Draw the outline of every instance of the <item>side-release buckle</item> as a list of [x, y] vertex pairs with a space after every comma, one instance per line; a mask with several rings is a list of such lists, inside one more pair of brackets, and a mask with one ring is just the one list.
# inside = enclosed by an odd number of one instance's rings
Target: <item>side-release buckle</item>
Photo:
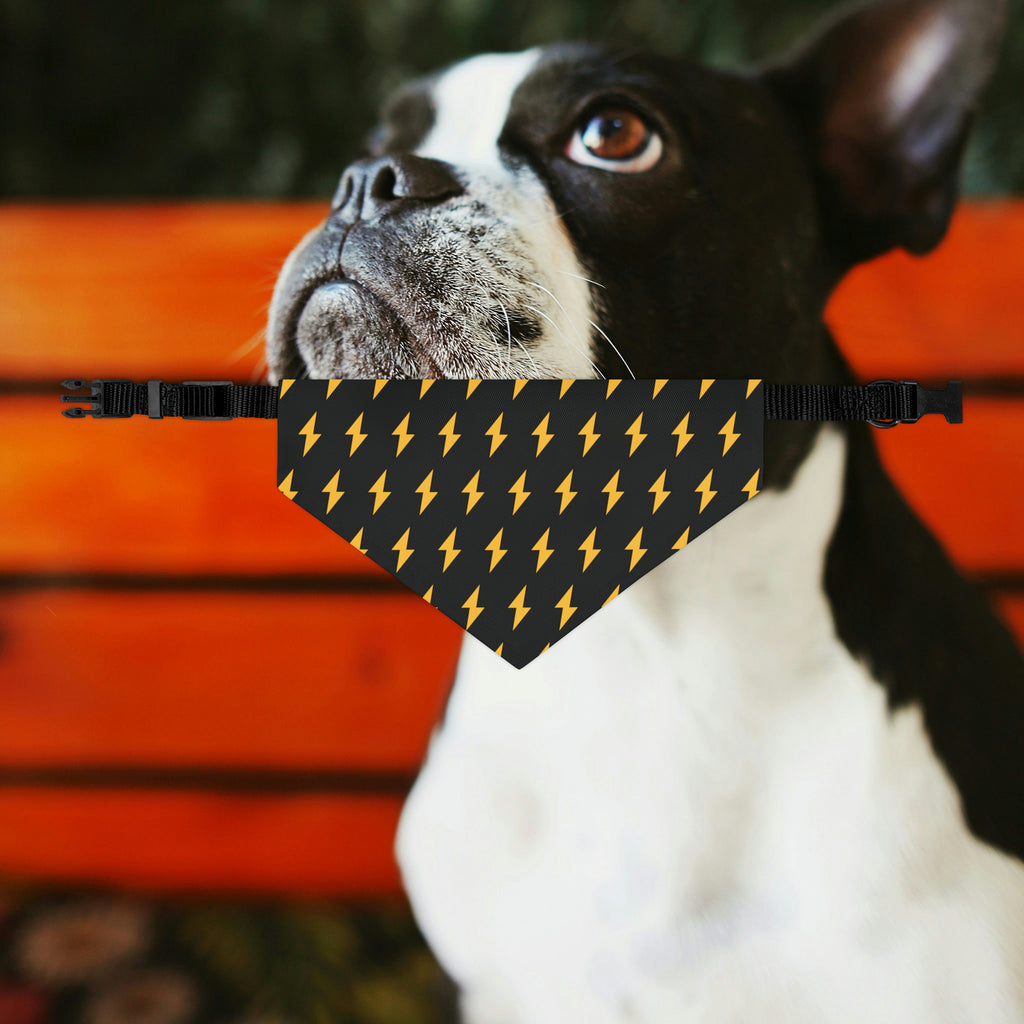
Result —
[[916, 422], [925, 414], [941, 414], [949, 424], [959, 424], [963, 422], [961, 381], [950, 381], [941, 389], [929, 389], [914, 381], [876, 380], [868, 384], [869, 388], [886, 386], [894, 388], [896, 416], [890, 419], [872, 419], [868, 421], [875, 427], [888, 429], [900, 423], [907, 424]]
[[63, 402], [86, 402], [88, 407], [80, 405], [61, 410], [64, 416], [72, 418], [81, 418], [87, 416], [98, 418], [129, 418], [134, 414], [130, 411], [124, 412], [113, 412], [104, 404], [106, 397], [104, 385], [113, 384], [131, 384], [130, 379], [95, 379], [91, 381], [69, 378], [62, 382], [62, 387], [73, 390], [89, 387], [89, 394], [62, 394], [59, 399]]

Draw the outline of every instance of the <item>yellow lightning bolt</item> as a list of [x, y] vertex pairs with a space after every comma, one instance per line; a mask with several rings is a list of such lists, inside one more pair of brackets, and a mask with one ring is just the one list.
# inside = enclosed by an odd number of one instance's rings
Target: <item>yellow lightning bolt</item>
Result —
[[374, 384], [373, 397], [375, 399], [383, 389], [388, 382], [388, 379], [376, 379]]
[[701, 501], [699, 513], [703, 512], [707, 506], [717, 493], [711, 486], [713, 471], [712, 469], [707, 475], [701, 483], [695, 489], [695, 493], [701, 494]]
[[448, 452], [462, 435], [455, 432], [455, 426], [456, 414], [453, 414], [444, 427], [440, 430], [438, 436], [445, 437], [445, 445], [442, 453], [442, 457], [446, 456]]
[[425, 379], [421, 381], [421, 386], [419, 398], [422, 399], [431, 386], [435, 383], [434, 379]]
[[561, 384], [559, 399], [562, 399], [574, 382], [574, 379], [562, 379]]
[[525, 490], [525, 483], [526, 473], [525, 469], [519, 478], [507, 492], [515, 496], [515, 500], [513, 510], [514, 515], [532, 492]]
[[716, 379], [702, 379], [699, 394], [699, 399], [703, 397], [714, 383]]
[[294, 470], [291, 470], [280, 484], [279, 489], [289, 500], [293, 500], [297, 494], [297, 490], [293, 490], [293, 476]]
[[596, 413], [594, 413], [584, 426], [578, 433], [585, 438], [582, 454], [585, 456], [596, 441], [601, 435], [596, 432]]
[[641, 528], [624, 549], [631, 552], [631, 560], [629, 569], [631, 572], [641, 558], [646, 554], [647, 549], [641, 547], [643, 528]]
[[438, 492], [431, 490], [433, 470], [431, 470], [416, 489], [416, 493], [421, 494], [421, 500], [420, 515], [437, 495]]
[[525, 605], [526, 588], [525, 585], [508, 607], [515, 611], [515, 615], [513, 625], [513, 630], [518, 626], [527, 613], [531, 610], [530, 606]]
[[468, 379], [467, 386], [466, 398], [470, 398], [481, 382], [481, 379]]
[[455, 547], [456, 528], [451, 533], [438, 549], [445, 554], [445, 559], [442, 571], [446, 571], [451, 564], [462, 550]]
[[537, 455], [538, 457], [554, 435], [548, 432], [548, 426], [550, 414], [546, 414], [534, 430], [531, 435], [538, 437]]
[[601, 490], [608, 495], [608, 502], [606, 510], [606, 515], [622, 496], [625, 492], [618, 489], [620, 471], [617, 470], [613, 476]]
[[398, 553], [396, 571], [401, 569], [404, 564], [415, 550], [409, 546], [410, 528], [406, 530], [393, 547], [392, 550]]
[[610, 379], [607, 381], [606, 400], [607, 400], [618, 386], [622, 383], [622, 379]]
[[516, 398], [528, 382], [528, 379], [516, 379], [514, 383], [513, 392], [513, 399]]
[[584, 553], [583, 571], [585, 572], [591, 563], [602, 550], [595, 547], [596, 541], [596, 528], [594, 528], [578, 549]]
[[369, 492], [375, 495], [374, 507], [371, 513], [375, 513], [389, 496], [391, 492], [385, 490], [386, 469], [370, 489]]
[[748, 379], [748, 384], [746, 393], [746, 397], [748, 399], [761, 382], [761, 379]]
[[433, 584], [423, 593], [423, 599], [429, 603], [432, 603], [433, 589]]
[[629, 455], [631, 456], [646, 437], [648, 435], [641, 433], [642, 425], [642, 419], [643, 413], [641, 413], [626, 431], [626, 434], [632, 438]]
[[572, 592], [573, 588], [571, 585], [558, 603], [554, 606], [562, 612], [559, 627], [561, 630], [577, 609], [577, 607], [571, 605]]
[[485, 434], [491, 438], [491, 448], [488, 456], [492, 456], [508, 435], [501, 433], [501, 429], [503, 413], [499, 413], [499, 415], [485, 433]]
[[578, 492], [571, 491], [573, 470], [570, 470], [568, 474], [555, 490], [555, 492], [561, 495], [561, 506], [559, 510], [560, 515], [576, 496]]
[[484, 609], [478, 602], [480, 586], [477, 586], [467, 600], [461, 607], [468, 610], [468, 614], [466, 628], [471, 627], [475, 620]]
[[537, 571], [539, 571], [553, 552], [553, 549], [548, 546], [550, 528], [547, 528], [531, 550], [538, 552]]
[[292, 385], [295, 381], [295, 379], [282, 379], [280, 386], [279, 398], [283, 398]]
[[488, 571], [492, 571], [501, 559], [507, 553], [507, 549], [501, 548], [501, 543], [503, 528], [501, 528], [489, 544], [485, 548], [491, 555], [491, 563]]
[[329, 379], [325, 397], [330, 398], [342, 381], [339, 379]]
[[361, 412], [345, 433], [352, 438], [350, 456], [353, 455], [369, 434], [362, 433], [362, 423], [363, 415]]
[[602, 605], [602, 607], [606, 605], [616, 597], [617, 597], [620, 591], [620, 587], [618, 584], [611, 593], [605, 600]]
[[667, 471], [663, 470], [660, 476], [649, 489], [649, 493], [654, 494], [654, 503], [652, 513], [657, 511], [661, 505], [671, 492], [665, 488], [666, 477]]
[[396, 456], [400, 454], [409, 442], [413, 439], [414, 435], [409, 430], [410, 413], [407, 413], [401, 422], [391, 433], [398, 438]]
[[672, 550], [680, 550], [688, 544], [690, 527], [688, 526], [681, 535], [672, 547]]
[[479, 483], [480, 471], [478, 470], [473, 477], [461, 491], [467, 495], [467, 515], [483, 495], [483, 491], [479, 489]]
[[368, 549], [361, 547], [363, 540], [363, 528], [361, 528], [353, 537], [350, 541], [350, 544], [356, 548], [360, 553], [365, 555]]
[[757, 485], [760, 471], [758, 468], [754, 473], [748, 482], [742, 489], [748, 496], [748, 500], [752, 499], [756, 494], [760, 493]]
[[652, 396], [652, 399], [656, 397], [668, 382], [668, 379], [656, 379], [654, 385]]
[[725, 438], [724, 445], [723, 456], [727, 453], [735, 442], [741, 435], [740, 433], [735, 431], [736, 412], [730, 418], [718, 433]]
[[345, 492], [338, 489], [340, 478], [340, 468], [322, 490], [322, 492], [328, 495], [327, 513], [330, 513], [337, 502]]
[[694, 436], [688, 429], [689, 411], [671, 433], [677, 437], [677, 446], [676, 455], [677, 457]]
[[305, 436], [305, 442], [303, 456], [306, 455], [316, 442], [322, 435], [315, 433], [315, 429], [316, 413], [314, 413], [306, 424], [299, 432], [300, 436]]

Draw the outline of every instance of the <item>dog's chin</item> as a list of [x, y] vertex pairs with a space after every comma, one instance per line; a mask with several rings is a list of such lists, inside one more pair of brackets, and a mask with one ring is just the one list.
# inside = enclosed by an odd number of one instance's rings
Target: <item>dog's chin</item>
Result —
[[310, 295], [297, 319], [294, 344], [310, 378], [379, 378], [432, 376], [435, 369], [427, 353], [417, 349], [406, 324], [392, 308], [369, 290], [355, 282], [346, 280], [323, 284]]

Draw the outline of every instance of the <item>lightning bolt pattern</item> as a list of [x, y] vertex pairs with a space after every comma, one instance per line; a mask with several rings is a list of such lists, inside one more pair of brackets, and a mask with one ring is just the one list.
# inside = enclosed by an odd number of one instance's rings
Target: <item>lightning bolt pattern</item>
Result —
[[298, 433], [305, 438], [305, 442], [302, 454], [303, 456], [307, 455], [322, 435], [315, 432], [316, 417], [318, 414], [314, 413]]
[[411, 414], [407, 413], [401, 422], [391, 433], [398, 438], [396, 456], [401, 454], [404, 449], [413, 438], [415, 436], [409, 430], [409, 422]]
[[515, 666], [527, 664], [668, 557], [680, 552], [721, 518], [761, 492], [763, 448], [763, 390], [757, 380], [508, 380], [298, 380], [280, 386], [277, 486], [285, 497], [322, 521]]

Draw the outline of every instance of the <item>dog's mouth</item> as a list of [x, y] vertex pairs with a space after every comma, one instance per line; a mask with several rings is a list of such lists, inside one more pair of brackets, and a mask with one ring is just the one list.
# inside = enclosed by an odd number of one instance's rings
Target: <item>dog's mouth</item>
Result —
[[316, 378], [332, 377], [399, 376], [402, 370], [421, 370], [423, 375], [432, 375], [437, 368], [428, 351], [414, 345], [408, 325], [392, 306], [373, 290], [350, 278], [339, 277], [318, 282], [296, 306], [291, 340], [306, 375]]
[[[423, 379], [506, 378], [510, 376], [543, 376], [543, 371], [530, 354], [530, 347], [542, 334], [541, 320], [501, 304], [474, 310], [462, 327], [449, 323], [446, 329], [438, 329], [438, 314], [423, 308], [404, 316], [384, 290], [337, 273], [305, 285], [292, 304], [285, 330], [285, 346], [290, 355], [276, 377]], [[432, 329], [424, 330], [424, 320]]]

